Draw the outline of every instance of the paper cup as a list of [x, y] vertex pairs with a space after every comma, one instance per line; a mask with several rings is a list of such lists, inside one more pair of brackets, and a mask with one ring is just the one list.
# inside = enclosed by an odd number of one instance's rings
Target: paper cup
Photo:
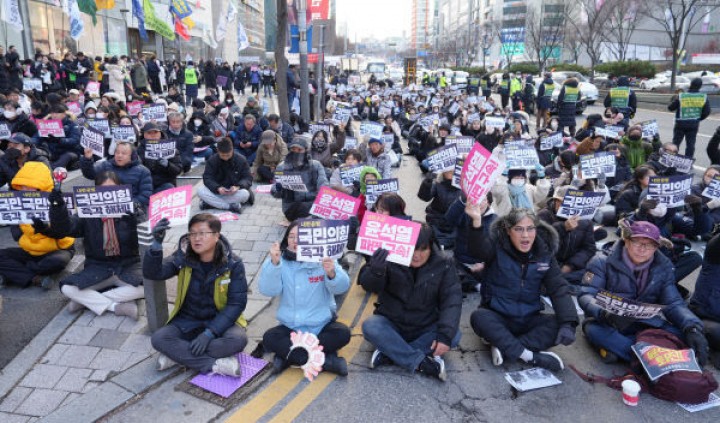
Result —
[[637, 406], [639, 398], [639, 394], [641, 389], [639, 383], [634, 380], [626, 380], [622, 382], [623, 401], [626, 405], [631, 406]]

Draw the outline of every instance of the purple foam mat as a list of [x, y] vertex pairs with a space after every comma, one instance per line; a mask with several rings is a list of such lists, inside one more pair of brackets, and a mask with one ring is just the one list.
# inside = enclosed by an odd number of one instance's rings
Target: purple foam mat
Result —
[[220, 396], [227, 398], [244, 385], [265, 367], [267, 363], [265, 360], [254, 358], [244, 353], [240, 353], [237, 355], [242, 371], [241, 376], [237, 378], [228, 376], [213, 374], [200, 374], [193, 378], [190, 383]]

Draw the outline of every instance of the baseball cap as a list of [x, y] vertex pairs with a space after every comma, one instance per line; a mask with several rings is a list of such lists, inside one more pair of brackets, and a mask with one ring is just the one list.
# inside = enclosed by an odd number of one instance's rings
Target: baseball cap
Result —
[[26, 145], [32, 145], [33, 143], [32, 139], [25, 134], [23, 133], [17, 133], [10, 137], [9, 142]]
[[262, 133], [261, 138], [261, 144], [273, 144], [276, 140], [276, 133], [271, 130], [267, 130]]
[[161, 131], [160, 127], [155, 123], [151, 122], [148, 122], [143, 126], [142, 131], [143, 133], [153, 131]]
[[651, 223], [646, 221], [636, 221], [629, 228], [631, 233], [630, 238], [645, 238], [649, 239], [653, 241], [657, 244], [660, 244], [661, 240], [661, 236], [658, 227]]

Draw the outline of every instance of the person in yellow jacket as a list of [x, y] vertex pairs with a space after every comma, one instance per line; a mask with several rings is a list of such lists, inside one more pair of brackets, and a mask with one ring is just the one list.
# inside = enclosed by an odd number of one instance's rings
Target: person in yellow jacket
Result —
[[[21, 224], [10, 229], [19, 246], [0, 250], [0, 284], [6, 283], [17, 286], [26, 287], [33, 285], [41, 286], [48, 290], [54, 281], [50, 276], [64, 269], [74, 255], [74, 238], [68, 237], [56, 239], [44, 234], [49, 227], [39, 219], [33, 219], [33, 224]], [[53, 181], [50, 169], [47, 165], [41, 162], [27, 162], [18, 172], [11, 182], [13, 190], [22, 191], [50, 192], [53, 187]], [[11, 191], [2, 195], [12, 195]]]

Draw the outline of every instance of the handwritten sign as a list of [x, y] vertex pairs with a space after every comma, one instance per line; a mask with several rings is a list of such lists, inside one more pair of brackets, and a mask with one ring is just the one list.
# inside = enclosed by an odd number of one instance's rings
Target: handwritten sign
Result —
[[361, 200], [359, 199], [332, 189], [326, 186], [322, 186], [310, 210], [310, 214], [324, 219], [335, 220], [347, 220], [352, 216], [356, 216], [361, 204]]
[[368, 211], [365, 214], [360, 229], [356, 249], [357, 252], [371, 255], [379, 248], [383, 248], [389, 251], [387, 260], [391, 262], [406, 266], [410, 265], [419, 233], [421, 227], [419, 223], [379, 214]]

